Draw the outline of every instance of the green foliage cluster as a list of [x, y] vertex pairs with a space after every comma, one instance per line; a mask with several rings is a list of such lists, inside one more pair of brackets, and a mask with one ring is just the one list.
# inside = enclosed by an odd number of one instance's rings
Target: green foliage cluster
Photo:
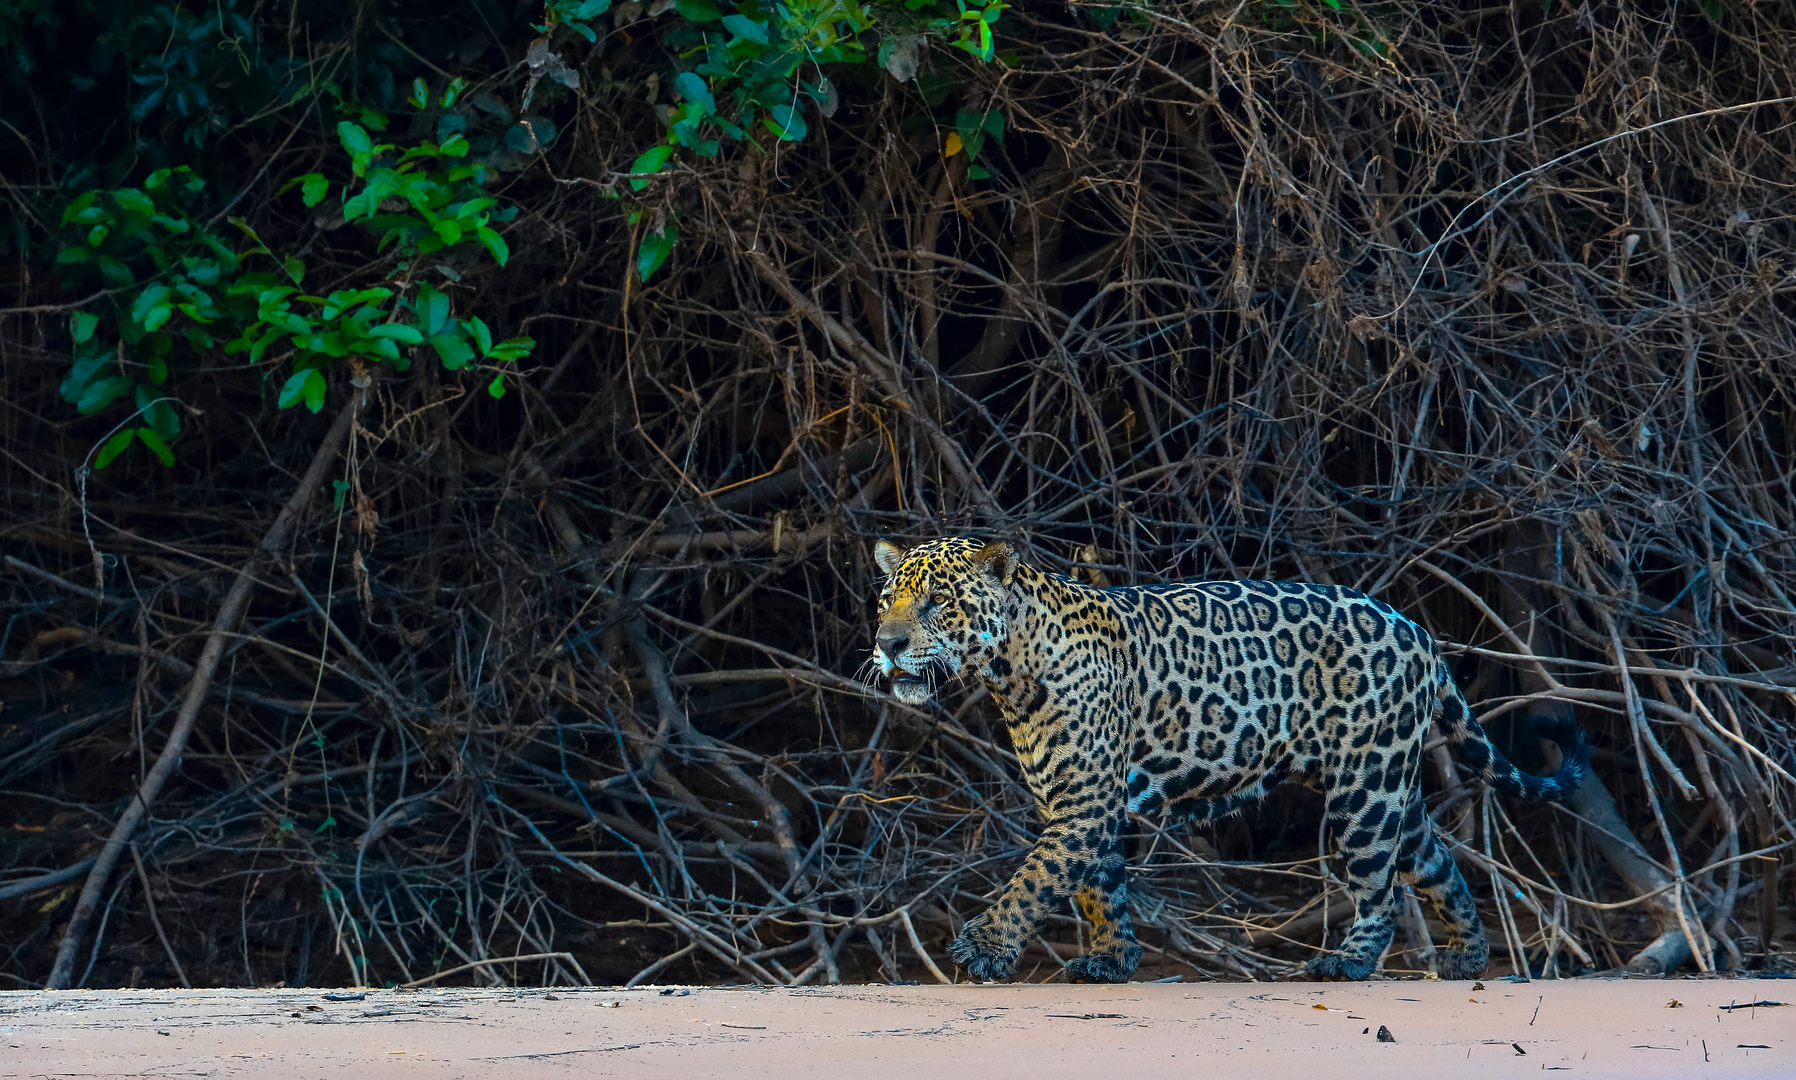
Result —
[[[825, 66], [866, 64], [871, 59], [902, 82], [917, 77], [921, 42], [929, 35], [984, 62], [997, 58], [993, 27], [1008, 7], [1002, 0], [911, 0], [889, 5], [831, 0], [740, 0], [673, 0], [681, 19], [663, 34], [663, 45], [676, 60], [670, 83], [680, 102], [665, 111], [666, 140], [644, 151], [631, 166], [631, 189], [640, 191], [684, 149], [699, 158], [717, 157], [724, 142], [751, 142], [757, 127], [778, 141], [797, 142], [810, 132], [809, 111], [825, 118], [835, 115], [840, 95]], [[677, 239], [677, 221], [662, 213], [641, 239], [635, 266], [645, 283], [670, 255]], [[550, 3], [550, 13], [590, 38], [594, 33], [584, 20], [608, 9], [608, 0]], [[1002, 137], [1002, 120], [978, 129], [978, 139]], [[634, 210], [631, 224], [642, 221], [642, 211]]]
[[[559, 134], [535, 97], [535, 77], [515, 110], [487, 86], [417, 70], [420, 54], [390, 32], [324, 66], [273, 47], [255, 4], [229, 0], [195, 8], [138, 0], [23, 1], [0, 11], [0, 45], [11, 45], [22, 74], [42, 81], [52, 64], [66, 64], [72, 105], [39, 99], [46, 116], [59, 107], [67, 124], [44, 123], [45, 131], [80, 128], [81, 101], [123, 95], [133, 138], [121, 144], [111, 129], [88, 150], [65, 149], [59, 261], [71, 289], [89, 294], [68, 319], [72, 355], [61, 396], [81, 414], [117, 420], [91, 459], [102, 468], [134, 445], [171, 464], [184, 421], [177, 384], [182, 370], [241, 371], [281, 407], [323, 408], [332, 370], [382, 365], [401, 372], [425, 349], [449, 372], [487, 366], [489, 394], [504, 394], [504, 367], [530, 353], [530, 338], [498, 339], [476, 314], [452, 315], [449, 289], [478, 250], [502, 268], [511, 256], [498, 227], [517, 213], [487, 191], [502, 174], [523, 171]], [[948, 86], [920, 58], [930, 39], [984, 62], [1001, 60], [993, 30], [1008, 5], [1002, 0], [786, 0], [662, 0], [650, 8], [674, 103], [657, 107], [665, 138], [636, 157], [627, 193], [634, 198], [680, 158], [713, 159], [730, 143], [752, 153], [806, 138], [840, 103], [837, 69], [884, 70], [939, 106]], [[262, 239], [267, 227], [218, 209], [214, 193], [242, 182], [212, 151], [227, 135], [262, 123], [285, 110], [332, 118], [347, 180], [335, 186], [323, 171], [289, 177], [281, 184], [320, 220], [334, 216], [371, 234], [378, 259], [363, 277], [317, 294], [306, 291], [307, 258]], [[612, 0], [547, 0], [529, 54], [530, 69], [577, 93], [580, 79], [549, 48], [605, 47]], [[629, 199], [619, 209], [638, 236], [633, 269], [645, 283], [668, 260], [678, 240], [679, 210]], [[980, 152], [1005, 136], [1002, 113], [962, 109], [947, 136], [947, 153], [964, 152], [974, 179], [991, 177]], [[326, 18], [365, 14], [354, 3], [312, 0], [307, 13]], [[381, 141], [394, 113], [408, 109], [411, 141]], [[81, 63], [68, 64], [83, 27], [103, 27]], [[14, 219], [15, 246], [30, 251], [22, 220]], [[1125, 8], [1093, 8], [1104, 26]]]
[[[343, 119], [336, 129], [352, 173], [331, 208], [347, 223], [361, 223], [377, 236], [377, 249], [397, 254], [378, 281], [314, 296], [302, 290], [308, 269], [302, 257], [275, 253], [243, 218], [228, 219], [239, 236], [221, 235], [195, 216], [189, 203], [206, 185], [185, 166], [155, 171], [141, 186], [86, 191], [67, 206], [61, 221], [79, 235], [57, 258], [76, 278], [95, 277], [103, 288], [70, 317], [75, 356], [61, 394], [84, 415], [94, 415], [127, 398], [136, 408], [101, 445], [93, 465], [102, 468], [136, 442], [170, 465], [181, 422], [170, 389], [170, 358], [182, 344], [196, 353], [242, 354], [267, 382], [287, 373], [276, 395], [280, 409], [302, 404], [318, 413], [327, 397], [326, 373], [334, 367], [382, 364], [401, 372], [412, 365], [407, 348], [429, 346], [446, 370], [457, 371], [483, 363], [496, 369], [487, 385], [493, 398], [504, 395], [504, 367], [528, 355], [535, 343], [528, 336], [497, 340], [479, 316], [453, 317], [450, 297], [422, 277], [425, 256], [448, 278], [480, 251], [504, 267], [510, 251], [491, 223], [514, 215], [483, 192], [484, 166], [468, 163], [469, 141], [459, 133], [401, 150], [394, 143], [376, 143], [362, 125]], [[322, 173], [308, 173], [289, 180], [309, 210], [327, 201], [333, 185]], [[271, 350], [280, 350], [276, 363], [263, 366]]]

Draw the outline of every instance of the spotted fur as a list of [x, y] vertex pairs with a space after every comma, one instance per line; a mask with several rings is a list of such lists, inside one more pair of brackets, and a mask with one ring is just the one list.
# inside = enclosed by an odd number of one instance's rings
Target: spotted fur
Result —
[[955, 960], [977, 979], [1006, 976], [1046, 915], [1070, 900], [1092, 925], [1091, 951], [1066, 965], [1070, 979], [1124, 982], [1141, 956], [1126, 909], [1126, 872], [1121, 836], [1128, 811], [1208, 820], [1252, 802], [1286, 779], [1325, 793], [1327, 822], [1343, 861], [1356, 916], [1339, 947], [1307, 965], [1318, 978], [1362, 979], [1371, 972], [1391, 939], [1403, 881], [1431, 903], [1450, 935], [1439, 965], [1444, 978], [1474, 978], [1487, 966], [1488, 944], [1468, 887], [1430, 825], [1418, 784], [1425, 733], [1433, 721], [1465, 762], [1501, 793], [1562, 801], [1577, 785], [1589, 755], [1571, 731], [1544, 732], [1566, 747], [1565, 766], [1549, 778], [1524, 774], [1499, 753], [1476, 722], [1426, 631], [1372, 596], [1330, 585], [1248, 581], [1099, 589], [1022, 564], [1008, 544], [958, 538], [928, 542], [907, 552], [881, 541], [875, 555], [886, 575], [874, 657], [902, 701], [923, 704], [943, 681], [965, 671], [977, 673], [999, 705], [1046, 828], [990, 909], [967, 923], [950, 947]]

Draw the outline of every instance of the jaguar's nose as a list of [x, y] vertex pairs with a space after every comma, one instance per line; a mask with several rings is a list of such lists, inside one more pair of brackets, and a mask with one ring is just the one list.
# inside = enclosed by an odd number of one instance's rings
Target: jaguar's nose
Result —
[[896, 662], [910, 645], [910, 636], [907, 630], [895, 628], [890, 630], [881, 630], [876, 639], [876, 647], [891, 661]]

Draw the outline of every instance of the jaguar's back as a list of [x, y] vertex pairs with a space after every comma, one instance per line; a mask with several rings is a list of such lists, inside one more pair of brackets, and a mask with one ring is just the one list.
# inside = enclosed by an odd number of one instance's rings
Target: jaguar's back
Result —
[[1263, 794], [1285, 778], [1317, 786], [1329, 774], [1363, 773], [1381, 787], [1402, 774], [1408, 748], [1434, 710], [1439, 663], [1432, 637], [1387, 605], [1364, 594], [1329, 585], [1244, 580], [1105, 590], [1129, 637], [1130, 705], [1138, 718], [1131, 733], [1127, 787], [1129, 810], [1150, 814], [1169, 812], [1201, 818]]

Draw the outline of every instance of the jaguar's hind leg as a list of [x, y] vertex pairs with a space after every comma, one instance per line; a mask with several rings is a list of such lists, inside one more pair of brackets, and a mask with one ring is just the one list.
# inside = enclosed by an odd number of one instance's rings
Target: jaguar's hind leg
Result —
[[1345, 864], [1347, 891], [1355, 906], [1355, 919], [1336, 951], [1311, 960], [1306, 968], [1311, 975], [1324, 979], [1361, 980], [1371, 973], [1392, 938], [1398, 909], [1394, 885], [1398, 836], [1404, 819], [1404, 801], [1400, 794], [1370, 790], [1362, 783], [1334, 789], [1329, 795], [1327, 813]]
[[1118, 837], [1109, 841], [1092, 871], [1090, 880], [1076, 891], [1073, 900], [1080, 913], [1090, 924], [1090, 948], [1087, 953], [1065, 964], [1065, 975], [1070, 982], [1125, 983], [1138, 965], [1141, 954], [1126, 907], [1127, 881], [1123, 847]]
[[1139, 964], [1142, 949], [1135, 939], [1131, 921], [1125, 909], [1120, 892], [1108, 893], [1095, 887], [1088, 886], [1078, 891], [1075, 902], [1081, 913], [1091, 924], [1091, 951], [1065, 963], [1065, 974], [1069, 982], [1104, 983], [1125, 983]]
[[1439, 975], [1444, 979], [1472, 979], [1483, 973], [1488, 963], [1490, 947], [1468, 886], [1445, 846], [1435, 836], [1430, 819], [1423, 811], [1420, 792], [1413, 792], [1405, 819], [1404, 842], [1399, 857], [1398, 872], [1433, 908], [1448, 932], [1447, 946], [1438, 956]]

